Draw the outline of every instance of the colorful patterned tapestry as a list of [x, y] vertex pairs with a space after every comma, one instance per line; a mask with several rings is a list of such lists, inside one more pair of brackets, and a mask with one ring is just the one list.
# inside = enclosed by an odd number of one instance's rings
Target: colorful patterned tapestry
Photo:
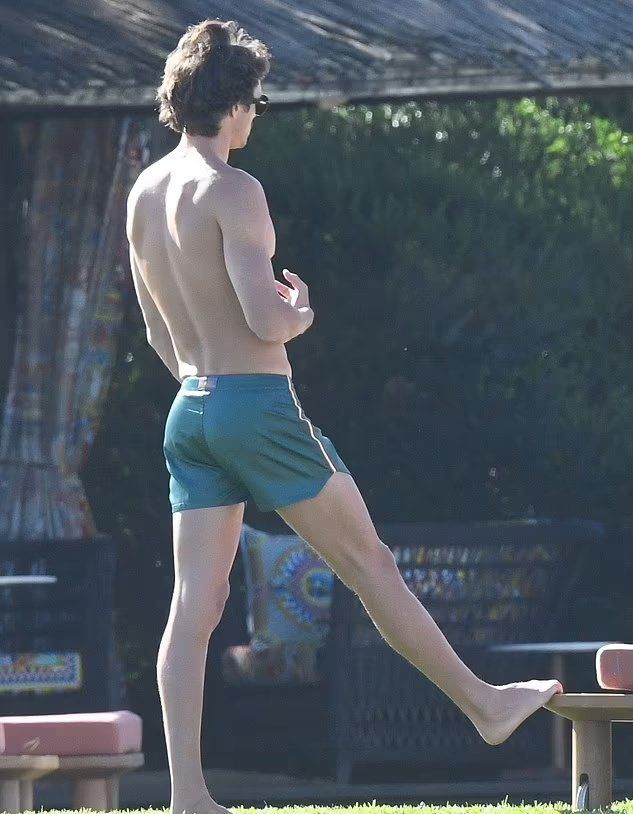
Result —
[[0, 430], [0, 541], [85, 538], [96, 535], [94, 520], [78, 475], [96, 434], [110, 380], [125, 297], [131, 285], [125, 224], [126, 199], [133, 182], [149, 160], [149, 131], [128, 116], [53, 118], [18, 125], [25, 166], [32, 168], [32, 187], [27, 205], [23, 206], [22, 251], [24, 266], [20, 271], [23, 289], [21, 312], [17, 317], [15, 351]]
[[83, 678], [81, 654], [77, 652], [65, 653], [0, 653], [0, 693], [35, 692], [39, 694], [46, 692], [65, 692], [83, 687]]

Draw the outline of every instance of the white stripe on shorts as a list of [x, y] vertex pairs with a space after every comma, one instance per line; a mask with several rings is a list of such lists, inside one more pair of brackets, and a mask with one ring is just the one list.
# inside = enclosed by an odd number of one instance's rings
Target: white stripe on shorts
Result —
[[299, 418], [306, 421], [309, 427], [310, 433], [313, 438], [317, 443], [333, 472], [337, 471], [335, 466], [327, 454], [326, 451], [321, 443], [316, 437], [314, 433], [313, 426], [304, 412], [302, 416], [302, 410], [295, 393], [289, 376], [286, 376], [288, 382], [289, 390], [291, 394], [299, 413]]

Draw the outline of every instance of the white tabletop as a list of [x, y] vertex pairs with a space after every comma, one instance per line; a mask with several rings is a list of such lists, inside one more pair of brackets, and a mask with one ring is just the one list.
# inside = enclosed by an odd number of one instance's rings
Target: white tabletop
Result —
[[5, 586], [57, 583], [57, 577], [45, 575], [5, 575], [0, 577], [0, 587]]
[[601, 647], [607, 644], [616, 643], [620, 644], [622, 642], [600, 641], [564, 641], [562, 642], [545, 642], [523, 643], [492, 645], [489, 649], [494, 651], [507, 652], [532, 652], [555, 653], [579, 653], [596, 651]]

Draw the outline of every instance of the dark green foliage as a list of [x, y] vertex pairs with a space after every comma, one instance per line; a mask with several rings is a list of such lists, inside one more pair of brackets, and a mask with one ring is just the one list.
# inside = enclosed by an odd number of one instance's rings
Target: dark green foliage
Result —
[[633, 149], [623, 132], [578, 100], [503, 102], [360, 107], [330, 113], [279, 115], [274, 126], [262, 127], [241, 165], [259, 175], [266, 187], [279, 232], [278, 266], [287, 265], [309, 281], [317, 315], [312, 330], [290, 347], [296, 375], [315, 421], [322, 421], [360, 481], [373, 513], [384, 518], [450, 518], [585, 513], [590, 505], [594, 516], [628, 511], [632, 487], [624, 476], [631, 458], [631, 286], [630, 195]]

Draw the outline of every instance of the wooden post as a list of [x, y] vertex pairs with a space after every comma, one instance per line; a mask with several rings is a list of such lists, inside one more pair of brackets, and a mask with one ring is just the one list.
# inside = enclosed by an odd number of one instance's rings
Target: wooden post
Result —
[[34, 810], [33, 799], [33, 783], [32, 779], [20, 780], [20, 811], [30, 811]]
[[74, 779], [73, 786], [73, 807], [78, 809], [81, 808], [91, 808], [96, 811], [104, 812], [108, 810], [108, 792], [106, 778], [102, 777], [83, 777]]
[[9, 814], [17, 814], [20, 810], [20, 783], [18, 779], [12, 778], [1, 781], [0, 785], [0, 810]]
[[575, 720], [572, 724], [572, 809], [577, 810], [576, 803], [577, 791], [585, 775], [588, 781], [588, 790], [587, 809], [593, 809], [609, 806], [612, 802], [612, 758], [611, 721]]
[[[566, 767], [566, 748], [569, 729], [568, 720], [560, 715], [554, 715], [552, 723], [552, 760], [554, 769], [562, 773]], [[564, 668], [564, 657], [562, 653], [554, 653], [552, 657], [552, 676], [559, 680], [565, 688], [566, 678]]]
[[119, 775], [114, 775], [106, 779], [106, 782], [108, 799], [107, 810], [110, 811], [115, 811], [119, 809]]

